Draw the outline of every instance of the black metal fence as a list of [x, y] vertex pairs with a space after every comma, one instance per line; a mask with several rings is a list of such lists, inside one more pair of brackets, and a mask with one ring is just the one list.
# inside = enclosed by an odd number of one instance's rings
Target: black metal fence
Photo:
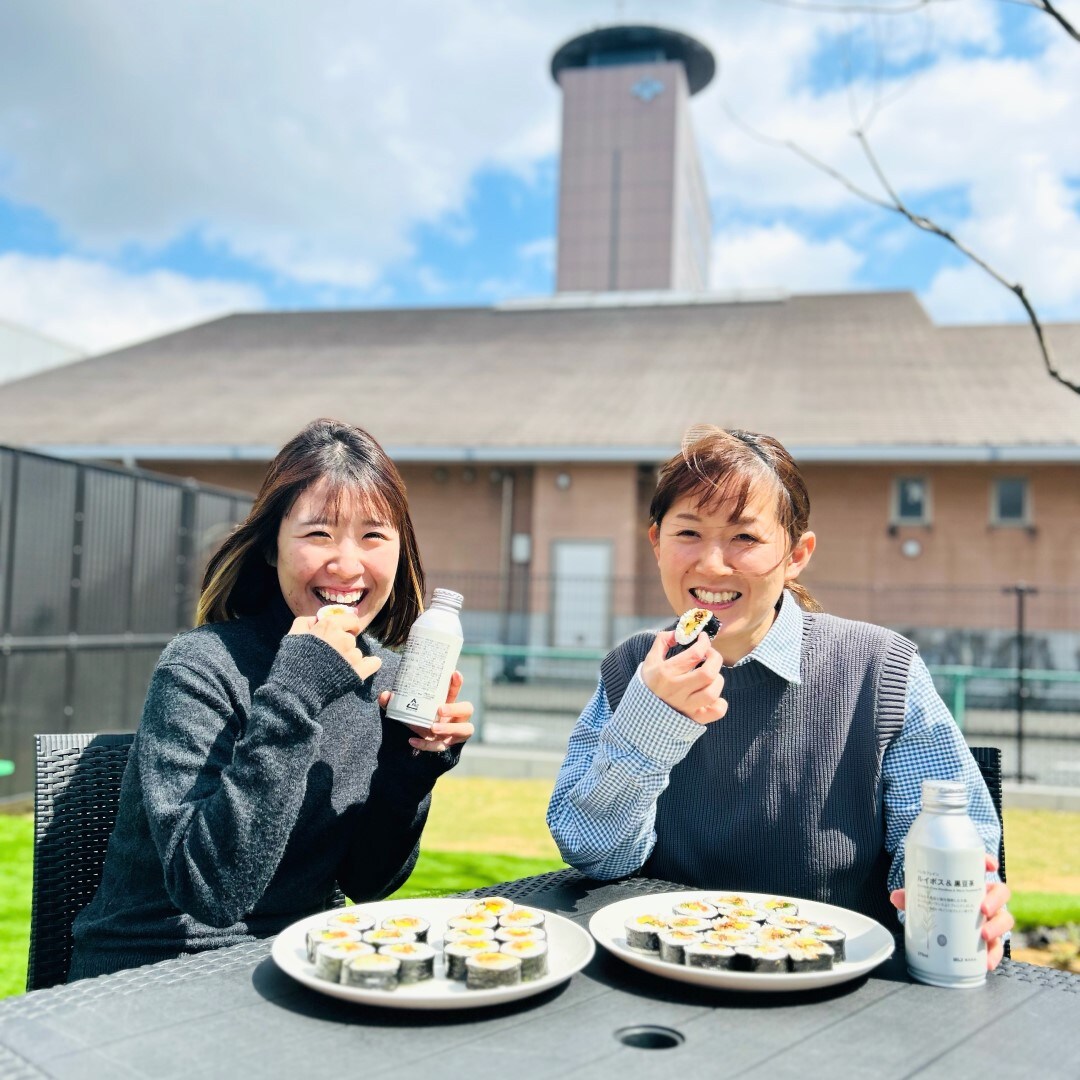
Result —
[[141, 471], [72, 462], [0, 446], [0, 758], [15, 762], [13, 775], [0, 778], [0, 797], [33, 788], [33, 735], [38, 732], [128, 730], [136, 724], [149, 676], [164, 644], [177, 632], [190, 626], [205, 561], [235, 523], [245, 516], [252, 500], [245, 495]]

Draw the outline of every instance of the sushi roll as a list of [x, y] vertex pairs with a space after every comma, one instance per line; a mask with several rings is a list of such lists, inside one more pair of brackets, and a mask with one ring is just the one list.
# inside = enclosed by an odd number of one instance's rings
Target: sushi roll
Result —
[[364, 989], [393, 990], [399, 985], [400, 960], [393, 956], [376, 952], [369, 954], [351, 957], [343, 963], [341, 975], [341, 984]]
[[718, 913], [715, 906], [700, 900], [685, 900], [673, 906], [673, 913], [678, 916], [691, 916], [706, 919], [714, 919]]
[[833, 949], [837, 961], [842, 963], [846, 958], [846, 933], [837, 926], [828, 924], [814, 924], [803, 931], [804, 936], [809, 936], [827, 944]]
[[653, 952], [657, 952], [659, 948], [657, 933], [668, 928], [667, 918], [656, 914], [642, 914], [629, 919], [624, 923], [627, 945], [632, 948]]
[[469, 915], [482, 914], [491, 915], [497, 918], [513, 909], [515, 905], [512, 901], [504, 897], [493, 896], [479, 899], [467, 907], [465, 913]]
[[349, 941], [358, 941], [362, 938], [359, 931], [345, 927], [319, 927], [307, 930], [306, 939], [306, 949], [308, 961], [314, 964], [316, 955], [316, 949], [321, 943], [334, 944]]
[[348, 907], [328, 915], [326, 922], [327, 927], [334, 928], [347, 928], [355, 930], [361, 933], [374, 927], [374, 918], [355, 907]]
[[354, 956], [372, 954], [376, 951], [374, 946], [358, 941], [345, 941], [337, 943], [320, 943], [316, 948], [315, 962], [315, 975], [333, 982], [341, 982], [341, 971], [344, 961]]
[[687, 967], [711, 969], [730, 969], [733, 965], [735, 954], [735, 949], [728, 945], [707, 941], [701, 941], [685, 946], [684, 951], [684, 961]]
[[356, 613], [356, 609], [350, 606], [339, 604], [322, 605], [317, 611], [315, 617], [317, 622], [324, 617], [336, 615], [352, 615]]
[[735, 907], [748, 907], [753, 906], [749, 898], [740, 894], [715, 894], [703, 896], [704, 901], [711, 904], [716, 907], [721, 911]]
[[788, 967], [793, 972], [798, 972], [828, 970], [832, 968], [835, 957], [835, 951], [826, 943], [813, 938], [796, 937], [782, 943], [788, 957]]
[[489, 953], [500, 947], [493, 940], [463, 939], [446, 944], [444, 951], [447, 978], [458, 981], [466, 981], [466, 961], [468, 957], [482, 953]]
[[667, 920], [670, 929], [702, 933], [712, 928], [712, 922], [708, 919], [696, 916], [676, 915]]
[[757, 936], [758, 943], [767, 944], [776, 944], [783, 945], [797, 937], [796, 932], [786, 928], [769, 924], [769, 925], [762, 926]]
[[747, 944], [735, 947], [733, 967], [737, 970], [765, 973], [787, 972], [788, 968], [788, 954], [786, 949], [778, 945]]
[[684, 961], [684, 952], [685, 948], [702, 940], [702, 935], [690, 931], [674, 929], [662, 932], [658, 936], [660, 959], [667, 962], [681, 965]]
[[501, 942], [520, 940], [545, 940], [547, 936], [546, 930], [540, 927], [533, 927], [529, 926], [517, 927], [499, 927], [494, 932], [494, 940]]
[[760, 928], [761, 924], [757, 922], [747, 919], [741, 919], [729, 917], [720, 917], [713, 921], [711, 925], [714, 930], [730, 930], [742, 933], [747, 933], [756, 934]]
[[501, 915], [498, 920], [501, 927], [527, 926], [532, 927], [543, 927], [545, 922], [545, 914], [537, 908], [515, 907], [512, 910]]
[[705, 608], [691, 608], [681, 615], [676, 625], [675, 632], [675, 645], [668, 655], [673, 655], [683, 651], [695, 642], [702, 630], [711, 638], [719, 632], [721, 625], [715, 616]]
[[759, 924], [764, 924], [769, 916], [767, 911], [762, 908], [751, 905], [732, 906], [724, 912], [728, 919], [753, 922]]
[[402, 985], [420, 982], [434, 977], [435, 949], [426, 943], [414, 941], [406, 941], [380, 946], [379, 953], [391, 956], [400, 961], [399, 981]]
[[519, 957], [499, 952], [483, 952], [467, 957], [466, 962], [466, 988], [480, 990], [519, 985], [522, 980], [522, 962]]
[[773, 897], [766, 899], [760, 903], [760, 907], [766, 911], [768, 915], [779, 915], [798, 916], [798, 906], [794, 902]]
[[396, 930], [413, 934], [416, 941], [426, 942], [430, 925], [428, 921], [420, 917], [409, 915], [386, 918], [381, 925], [385, 929]]
[[808, 919], [797, 916], [781, 915], [772, 915], [768, 917], [768, 924], [783, 927], [801, 934], [814, 924]]
[[403, 931], [383, 928], [378, 928], [363, 932], [362, 939], [365, 943], [371, 944], [378, 948], [388, 945], [415, 941], [415, 937], [412, 933]]
[[468, 926], [469, 927], [449, 928], [443, 934], [444, 947], [449, 944], [461, 941], [493, 941], [496, 937], [496, 930], [488, 927]]
[[521, 962], [521, 978], [522, 982], [532, 981], [548, 973], [548, 943], [544, 940], [518, 940], [502, 943], [500, 953], [519, 958]]
[[757, 939], [756, 935], [750, 930], [741, 930], [730, 928], [709, 930], [703, 935], [703, 939], [711, 943], [727, 945], [732, 947], [756, 943]]
[[486, 928], [494, 930], [498, 924], [498, 918], [492, 914], [484, 913], [466, 914], [451, 917], [447, 922], [447, 929], [458, 929], [470, 927]]

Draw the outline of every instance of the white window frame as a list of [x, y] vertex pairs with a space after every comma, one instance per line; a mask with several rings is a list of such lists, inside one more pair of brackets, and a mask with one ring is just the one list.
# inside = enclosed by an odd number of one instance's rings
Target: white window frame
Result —
[[[890, 524], [894, 526], [923, 526], [930, 525], [932, 521], [932, 499], [931, 484], [929, 478], [924, 475], [893, 476], [890, 492]], [[923, 512], [920, 518], [901, 517], [900, 512], [901, 499], [900, 497], [901, 485], [912, 481], [919, 481], [923, 486], [924, 493], [923, 506]]]
[[[1030, 478], [1026, 476], [1014, 475], [993, 477], [990, 487], [990, 522], [992, 526], [1004, 528], [1030, 528], [1033, 521], [1032, 499]], [[999, 508], [998, 485], [1003, 481], [1020, 481], [1023, 486], [1023, 510], [1021, 518], [1012, 518], [1004, 519], [1000, 518], [998, 512]]]

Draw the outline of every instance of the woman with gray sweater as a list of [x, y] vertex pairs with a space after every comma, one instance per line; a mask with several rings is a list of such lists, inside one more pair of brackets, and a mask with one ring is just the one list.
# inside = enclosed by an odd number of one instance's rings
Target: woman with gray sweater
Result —
[[446, 702], [431, 729], [412, 729], [383, 714], [403, 643], [422, 608], [424, 577], [401, 477], [378, 443], [358, 427], [319, 419], [286, 444], [270, 466], [250, 514], [210, 560], [204, 578], [195, 627], [167, 645], [154, 672], [122, 785], [120, 808], [97, 894], [76, 920], [69, 981], [270, 935], [329, 904], [338, 887], [356, 901], [382, 898], [405, 882], [415, 863], [434, 781], [456, 763], [461, 745], [472, 733], [472, 705], [456, 700], [462, 677], [455, 672]]

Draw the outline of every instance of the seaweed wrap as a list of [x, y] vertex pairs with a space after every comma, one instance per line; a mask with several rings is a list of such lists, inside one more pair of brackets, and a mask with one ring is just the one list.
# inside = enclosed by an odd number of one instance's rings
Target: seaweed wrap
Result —
[[659, 950], [660, 959], [669, 963], [680, 964], [684, 963], [684, 951], [686, 947], [703, 940], [702, 935], [691, 931], [671, 929], [658, 934]]
[[315, 963], [315, 974], [333, 982], [341, 982], [341, 971], [344, 961], [354, 956], [371, 954], [376, 951], [374, 946], [358, 941], [346, 941], [337, 943], [320, 943], [316, 948]]
[[522, 981], [522, 962], [520, 958], [502, 952], [485, 952], [470, 956], [466, 960], [466, 986], [470, 989], [489, 989], [517, 985]]
[[450, 980], [465, 981], [466, 977], [466, 961], [468, 957], [482, 953], [490, 953], [499, 947], [491, 940], [469, 939], [463, 939], [446, 944], [444, 951], [444, 957], [446, 965], [446, 975]]
[[518, 940], [505, 942], [501, 945], [500, 952], [504, 954], [516, 957], [521, 961], [521, 981], [527, 982], [541, 977], [548, 973], [548, 945], [547, 940]]
[[767, 973], [786, 972], [788, 968], [788, 953], [786, 949], [777, 945], [748, 944], [735, 947], [735, 954], [733, 967], [737, 970]]
[[728, 969], [732, 968], [735, 956], [735, 949], [728, 945], [707, 941], [702, 941], [691, 944], [684, 947], [684, 961], [687, 967], [713, 969]]
[[657, 952], [659, 948], [657, 933], [668, 928], [667, 918], [656, 914], [642, 914], [629, 918], [624, 924], [628, 947]]
[[426, 943], [414, 941], [405, 941], [382, 946], [378, 949], [381, 954], [391, 956], [400, 961], [400, 969], [399, 980], [402, 985], [420, 982], [434, 977], [435, 949]]
[[360, 931], [345, 927], [319, 927], [307, 930], [306, 939], [306, 948], [308, 961], [314, 964], [318, 945], [325, 943], [332, 944], [347, 941], [357, 941], [361, 939]]
[[835, 957], [834, 950], [827, 944], [812, 938], [796, 937], [781, 944], [787, 953], [789, 969], [793, 972], [831, 970]]
[[845, 945], [846, 941], [846, 933], [837, 926], [826, 924], [814, 924], [803, 930], [803, 936], [808, 936], [825, 943], [831, 947], [835, 954], [837, 961], [844, 961], [846, 957]]
[[399, 983], [400, 960], [393, 956], [377, 952], [369, 954], [351, 957], [342, 966], [341, 983], [348, 986], [366, 989], [395, 990]]

